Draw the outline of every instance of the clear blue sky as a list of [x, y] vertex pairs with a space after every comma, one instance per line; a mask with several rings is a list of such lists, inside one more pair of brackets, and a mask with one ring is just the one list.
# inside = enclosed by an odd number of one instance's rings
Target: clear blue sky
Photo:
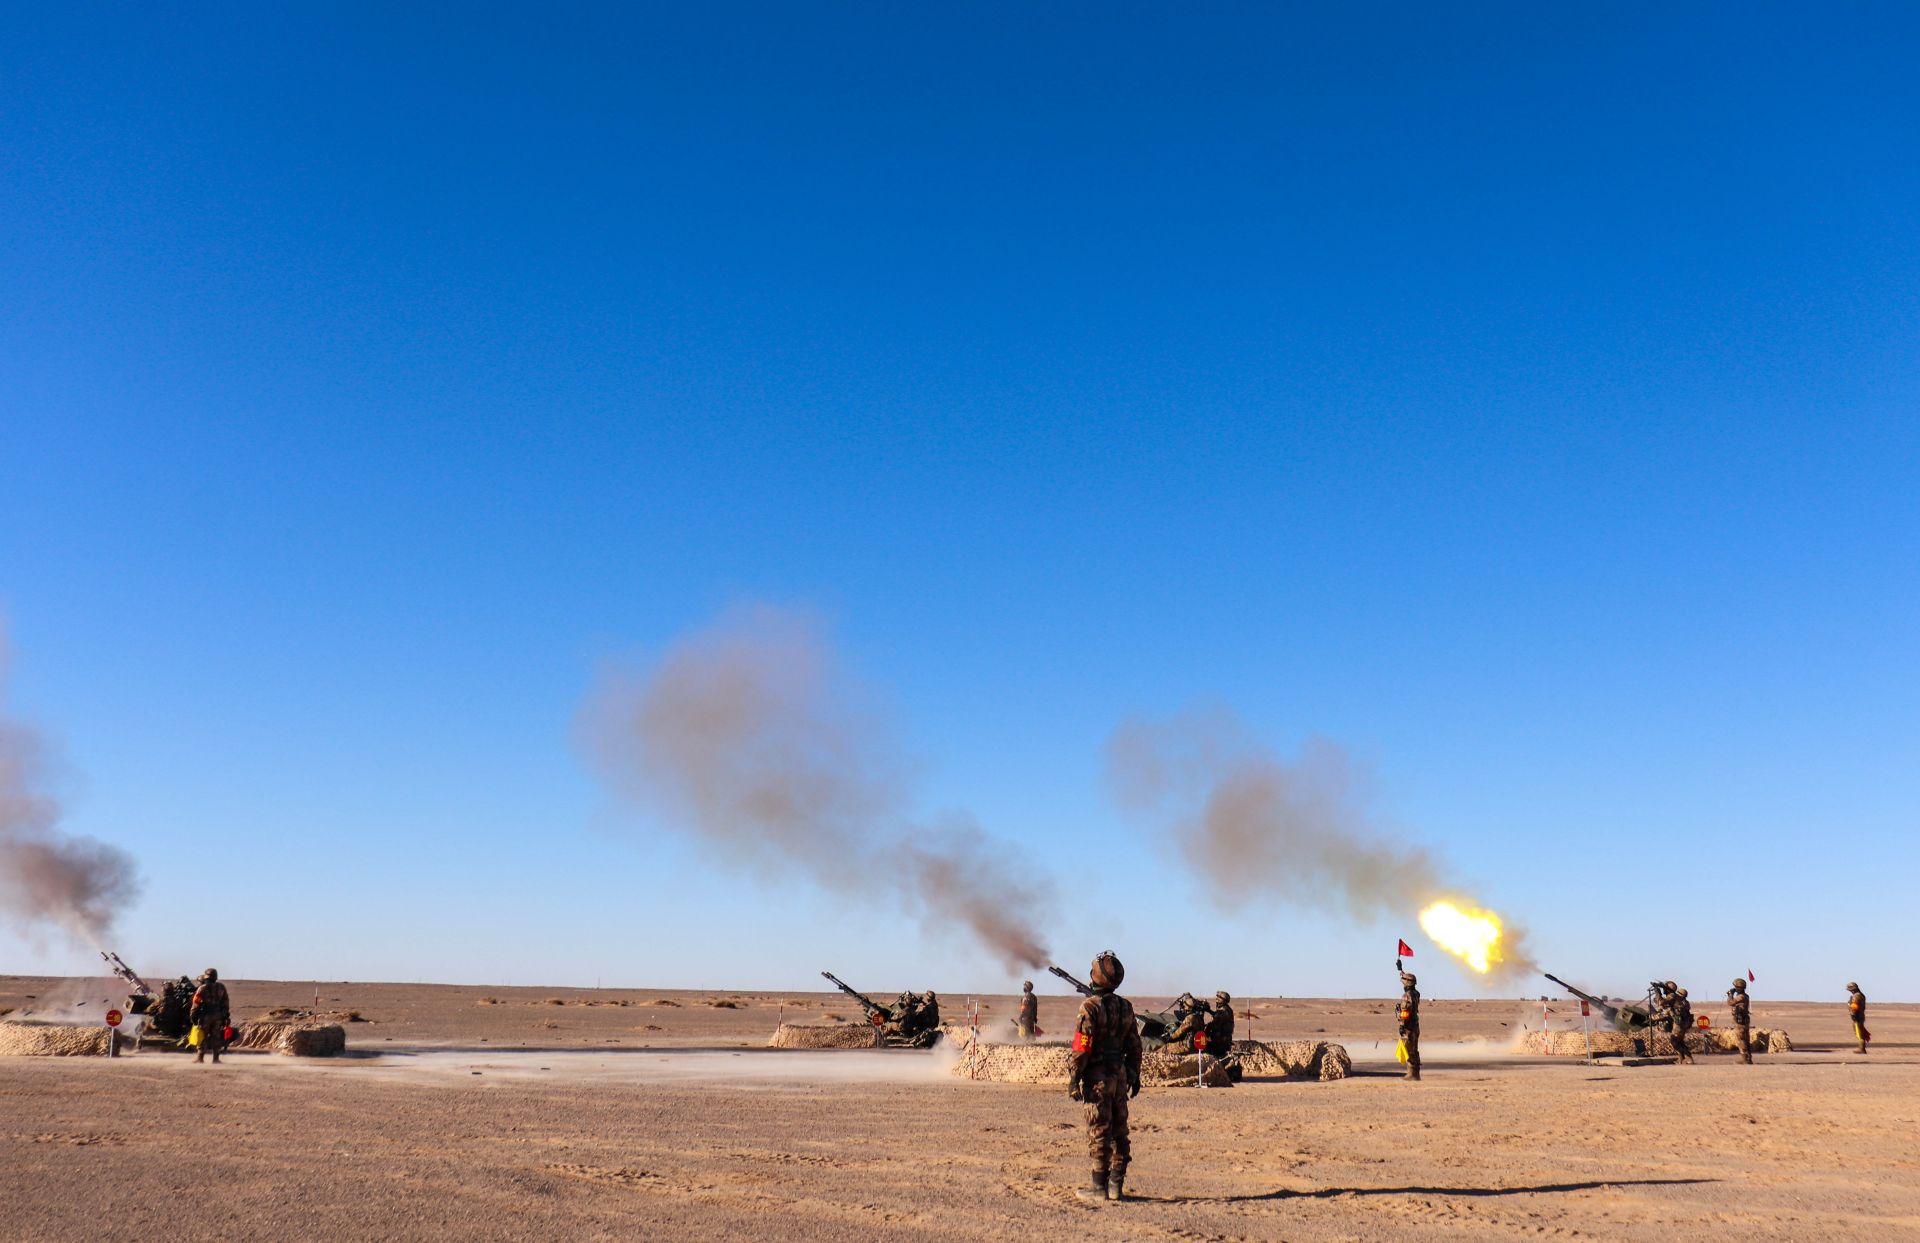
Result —
[[[1395, 934], [1277, 910], [1228, 920], [1104, 796], [1099, 747], [1123, 716], [1224, 698], [1281, 749], [1324, 733], [1371, 766], [1380, 821], [1438, 850], [1484, 900], [1527, 922], [1549, 968], [1619, 990], [1665, 975], [1709, 987], [1751, 964], [1769, 995], [1916, 997], [1910, 889], [1920, 855], [1920, 351], [1920, 21], [1909, 6], [1544, 9], [1363, 6], [652, 7], [309, 11], [17, 8], [0, 37], [0, 594], [16, 647], [15, 705], [62, 744], [69, 826], [131, 849], [148, 881], [120, 947], [136, 963], [260, 976], [802, 986], [822, 966], [875, 986], [1006, 987], [996, 964], [810, 890], [736, 880], [664, 827], [616, 816], [570, 747], [570, 718], [603, 660], [650, 652], [744, 599], [818, 608], [926, 764], [928, 809], [963, 806], [1064, 878], [1117, 853], [1104, 886], [1071, 888], [1048, 923], [1064, 962], [1120, 948], [1143, 987], [1377, 996]], [[68, 971], [87, 956], [0, 933], [0, 970]], [[1430, 993], [1466, 988], [1434, 963]]]

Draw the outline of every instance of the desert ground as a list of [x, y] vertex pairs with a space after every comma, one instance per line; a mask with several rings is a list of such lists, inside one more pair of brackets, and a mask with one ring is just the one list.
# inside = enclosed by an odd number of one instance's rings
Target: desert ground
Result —
[[[1150, 1089], [1134, 1102], [1135, 1157], [1127, 1205], [1082, 1206], [1070, 1191], [1086, 1174], [1079, 1108], [1055, 1088], [959, 1080], [936, 1052], [767, 1050], [775, 1023], [860, 1017], [838, 994], [509, 988], [333, 983], [319, 985], [320, 1007], [348, 1019], [350, 1055], [325, 1061], [233, 1053], [219, 1068], [151, 1049], [122, 1059], [0, 1057], [0, 1238], [37, 1240], [152, 1233], [178, 1239], [584, 1239], [1125, 1238], [1129, 1239], [1920, 1238], [1920, 1006], [1874, 1004], [1874, 1053], [1853, 1054], [1842, 1001], [1755, 1003], [1756, 1025], [1785, 1027], [1798, 1048], [1743, 1068], [1728, 1056], [1701, 1057], [1697, 1066], [1588, 1065], [1506, 1052], [1520, 1024], [1540, 1021], [1538, 1002], [1429, 999], [1425, 1012], [1426, 1080], [1414, 1085], [1396, 1077], [1390, 1000], [1240, 999], [1243, 1036], [1340, 1040], [1354, 1056], [1355, 1076], [1342, 1082], [1260, 1081], [1225, 1089]], [[0, 1008], [17, 1012], [119, 996], [110, 984], [0, 976]], [[313, 983], [233, 981], [236, 1018], [314, 1004]], [[1040, 1025], [1065, 1033], [1076, 998], [1046, 995]], [[983, 1022], [1005, 1021], [1014, 999], [984, 998]], [[966, 999], [942, 993], [946, 1016], [959, 1019]], [[1723, 1006], [1700, 1007], [1722, 1026]]]

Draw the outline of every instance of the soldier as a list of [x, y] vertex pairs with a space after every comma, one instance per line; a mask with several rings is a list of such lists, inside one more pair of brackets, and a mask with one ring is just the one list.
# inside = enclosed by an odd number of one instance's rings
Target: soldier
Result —
[[1398, 1011], [1398, 1034], [1408, 1054], [1405, 1078], [1414, 1081], [1420, 1080], [1421, 1061], [1419, 1051], [1419, 1010], [1420, 996], [1417, 986], [1417, 978], [1413, 973], [1402, 971], [1400, 976], [1403, 986], [1403, 993]]
[[1650, 985], [1648, 998], [1650, 1009], [1648, 1023], [1651, 1028], [1670, 1027], [1672, 1003], [1676, 986], [1672, 981], [1652, 981]]
[[196, 1051], [195, 1063], [204, 1062], [211, 1051], [213, 1063], [218, 1064], [225, 1041], [224, 1030], [230, 1023], [230, 1003], [226, 988], [218, 979], [217, 971], [211, 967], [202, 973], [191, 1001], [190, 1021], [201, 1030], [201, 1041]]
[[1230, 994], [1223, 990], [1215, 994], [1210, 1008], [1211, 1018], [1206, 1027], [1207, 1050], [1215, 1056], [1224, 1057], [1231, 1053], [1234, 1039], [1235, 1018]]
[[1196, 1036], [1205, 1032], [1212, 1017], [1208, 1003], [1195, 999], [1188, 994], [1183, 994], [1182, 998], [1176, 1002], [1175, 1013], [1180, 1016], [1179, 1021], [1165, 1038], [1165, 1047], [1183, 1054], [1190, 1054], [1196, 1051]]
[[1750, 1000], [1746, 990], [1747, 982], [1744, 978], [1736, 977], [1727, 995], [1727, 1002], [1731, 1012], [1731, 1020], [1735, 1028], [1737, 1046], [1742, 1064], [1752, 1065], [1750, 1034]]
[[193, 983], [184, 975], [177, 980], [163, 984], [158, 1006], [151, 1020], [151, 1026], [157, 1035], [177, 1040], [188, 1031]]
[[1083, 1001], [1077, 1018], [1070, 1062], [1068, 1095], [1083, 1104], [1092, 1169], [1089, 1186], [1075, 1190], [1078, 1197], [1089, 1202], [1124, 1200], [1125, 1173], [1130, 1160], [1128, 1100], [1139, 1093], [1142, 1047], [1132, 1005], [1114, 991], [1124, 979], [1124, 966], [1110, 950], [1093, 960], [1089, 975], [1092, 994]]
[[1023, 981], [1022, 994], [1015, 1020], [1016, 1032], [1019, 1039], [1027, 1041], [1033, 1041], [1039, 1033], [1037, 1025], [1037, 1001], [1032, 980]]
[[1849, 994], [1848, 1007], [1849, 1014], [1858, 1043], [1858, 1053], [1864, 1056], [1868, 1051], [1868, 1043], [1871, 1037], [1866, 1025], [1866, 999], [1857, 982], [1849, 982], [1846, 986]]
[[1692, 1064], [1694, 1060], [1688, 1044], [1688, 1034], [1695, 1024], [1686, 988], [1675, 988], [1671, 998], [1668, 1016], [1668, 1028], [1677, 1057], [1676, 1064], [1683, 1063]]

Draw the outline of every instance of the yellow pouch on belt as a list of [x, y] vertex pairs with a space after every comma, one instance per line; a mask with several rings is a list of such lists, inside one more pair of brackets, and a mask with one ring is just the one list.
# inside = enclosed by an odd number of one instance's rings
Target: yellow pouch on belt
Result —
[[1410, 1056], [1405, 1039], [1404, 1038], [1397, 1040], [1395, 1052], [1396, 1059], [1399, 1063], [1406, 1064], [1410, 1062]]
[[187, 1043], [189, 1048], [199, 1048], [203, 1041], [203, 1033], [200, 1025], [194, 1024], [188, 1034]]

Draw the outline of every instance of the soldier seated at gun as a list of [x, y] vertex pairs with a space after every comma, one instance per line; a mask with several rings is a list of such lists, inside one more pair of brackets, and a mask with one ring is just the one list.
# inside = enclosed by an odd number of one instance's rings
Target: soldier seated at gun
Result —
[[892, 1007], [883, 1006], [855, 990], [830, 972], [822, 971], [822, 976], [860, 1005], [869, 1023], [879, 1029], [880, 1039], [889, 1046], [927, 1048], [939, 1039], [939, 1014], [937, 996], [931, 991], [923, 995], [903, 992]]
[[929, 1047], [939, 1039], [939, 1012], [936, 994], [930, 990], [923, 995], [904, 991], [894, 1009], [892, 1020], [884, 1025], [882, 1031], [883, 1040], [890, 1045], [919, 1048]]
[[1164, 1038], [1164, 1047], [1184, 1054], [1193, 1053], [1206, 1048], [1209, 1043], [1203, 1039], [1213, 1018], [1210, 1005], [1205, 1001], [1197, 999], [1190, 993], [1183, 993], [1175, 1002], [1172, 1008], [1176, 1023]]

